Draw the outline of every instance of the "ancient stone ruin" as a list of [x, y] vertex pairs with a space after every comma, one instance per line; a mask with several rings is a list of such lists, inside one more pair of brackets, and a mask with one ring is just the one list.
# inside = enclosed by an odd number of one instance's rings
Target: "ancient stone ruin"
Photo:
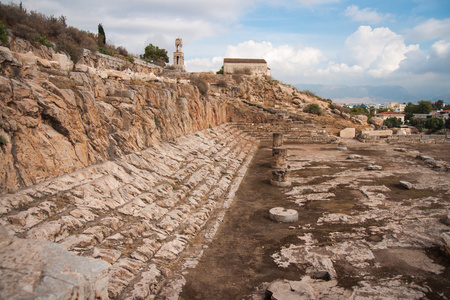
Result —
[[[8, 47], [0, 47], [0, 137], [0, 299], [268, 299], [425, 299], [450, 298], [449, 232], [450, 182], [449, 138], [445, 137], [395, 139], [382, 133], [370, 133], [371, 125], [331, 111], [327, 102], [265, 77], [256, 77], [243, 74], [226, 75], [165, 73], [161, 68], [138, 61], [134, 63], [95, 53], [88, 53], [75, 65], [64, 55], [44, 46], [36, 48], [21, 39], [10, 39]], [[314, 102], [324, 110], [321, 116], [304, 113], [302, 107]]]

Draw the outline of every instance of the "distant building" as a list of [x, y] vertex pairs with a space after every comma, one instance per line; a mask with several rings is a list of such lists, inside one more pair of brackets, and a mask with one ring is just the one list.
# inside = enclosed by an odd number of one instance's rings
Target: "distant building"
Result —
[[438, 111], [432, 112], [432, 117], [440, 118], [444, 120], [446, 120], [450, 118], [450, 110], [442, 110]]
[[252, 59], [230, 58], [225, 58], [224, 61], [223, 68], [224, 74], [243, 74], [259, 76], [264, 75], [270, 76], [270, 70], [267, 65], [267, 62], [263, 59]]
[[399, 104], [396, 102], [392, 102], [387, 105], [387, 107], [388, 109], [394, 112], [404, 112], [405, 107], [406, 109], [406, 104]]
[[405, 115], [400, 113], [390, 111], [386, 111], [386, 112], [377, 113], [376, 116], [382, 118], [384, 120], [388, 119], [389, 118], [393, 117], [401, 119], [402, 122], [404, 122]]
[[431, 114], [413, 114], [413, 118], [419, 119], [422, 120], [426, 120], [427, 118], [431, 118]]
[[176, 50], [174, 53], [173, 59], [174, 65], [175, 68], [183, 72], [185, 71], [184, 60], [184, 54], [182, 51], [182, 40], [181, 38], [177, 38], [175, 41]]

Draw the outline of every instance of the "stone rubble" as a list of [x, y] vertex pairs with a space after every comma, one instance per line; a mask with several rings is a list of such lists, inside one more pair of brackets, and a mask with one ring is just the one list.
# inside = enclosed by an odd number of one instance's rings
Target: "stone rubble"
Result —
[[[280, 280], [266, 285], [267, 290], [273, 299], [315, 299], [422, 299], [429, 291], [428, 286], [409, 281], [407, 276], [402, 276], [387, 278], [377, 273], [384, 265], [383, 257], [388, 256], [393, 260], [415, 270], [440, 275], [446, 269], [428, 257], [423, 249], [439, 246], [444, 251], [450, 254], [450, 228], [446, 222], [442, 222], [442, 212], [450, 209], [447, 192], [450, 188], [450, 180], [439, 173], [423, 167], [414, 166], [410, 163], [377, 169], [379, 173], [375, 176], [371, 173], [358, 173], [365, 167], [362, 160], [359, 167], [352, 166], [353, 172], [342, 171], [325, 177], [321, 185], [309, 184], [317, 177], [310, 177], [304, 181], [296, 180], [292, 174], [292, 181], [303, 184], [281, 191], [287, 195], [289, 200], [301, 206], [319, 200], [328, 200], [330, 210], [339, 198], [330, 195], [332, 190], [343, 189], [354, 190], [355, 199], [346, 201], [363, 205], [364, 209], [348, 209], [343, 213], [325, 211], [315, 224], [299, 227], [298, 242], [292, 242], [273, 253], [272, 258], [279, 267], [284, 268], [294, 265], [310, 274], [318, 272], [328, 272], [332, 281], [341, 279], [337, 267], [347, 264], [346, 270], [358, 279], [358, 283], [350, 289], [339, 290], [332, 286], [327, 290], [326, 294], [315, 286], [315, 281], [305, 276], [300, 282], [307, 280], [311, 286], [294, 289], [292, 281]], [[383, 178], [409, 173], [421, 174], [416, 177], [415, 191], [420, 195], [421, 191], [433, 188], [435, 196], [418, 196], [408, 193], [413, 199], [406, 198], [401, 201], [392, 199], [393, 189], [379, 184]], [[321, 148], [323, 155], [318, 155], [314, 145], [310, 151], [301, 153], [292, 150], [288, 162], [298, 160], [297, 154], [311, 165], [337, 165], [349, 160], [347, 155], [343, 154], [326, 158], [326, 152], [334, 150]], [[294, 175], [311, 170], [311, 166], [305, 165], [297, 169], [294, 164], [291, 170]], [[408, 190], [412, 185], [408, 182], [398, 181], [390, 186], [400, 188], [402, 182]], [[378, 160], [388, 161], [392, 159], [386, 154]], [[401, 159], [414, 160], [413, 155]], [[355, 145], [350, 150], [358, 149]], [[299, 218], [303, 215], [300, 209]], [[326, 242], [319, 243], [319, 239]]]

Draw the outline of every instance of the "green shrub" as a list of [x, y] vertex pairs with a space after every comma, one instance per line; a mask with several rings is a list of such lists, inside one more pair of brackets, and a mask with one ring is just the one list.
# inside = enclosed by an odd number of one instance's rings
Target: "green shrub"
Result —
[[135, 59], [133, 57], [129, 56], [126, 57], [126, 58], [129, 62], [134, 63]]
[[444, 123], [443, 119], [439, 118], [430, 118], [425, 121], [425, 128], [429, 129], [431, 133], [435, 132], [444, 128]]
[[314, 104], [309, 104], [306, 108], [306, 112], [313, 114], [319, 115], [321, 114], [321, 110], [319, 106], [320, 105]]
[[7, 144], [7, 140], [1, 135], [0, 136], [0, 146], [6, 145]]
[[52, 48], [53, 45], [49, 42], [45, 36], [43, 36], [37, 35], [35, 39], [35, 40], [41, 44], [50, 48]]
[[115, 53], [111, 50], [101, 47], [98, 47], [98, 51], [103, 54], [107, 55], [114, 56]]
[[450, 117], [448, 120], [447, 118], [444, 125], [447, 130], [450, 130]]
[[400, 127], [398, 126], [402, 125], [402, 122], [400, 118], [392, 117], [385, 119], [383, 123], [383, 124], [389, 128]]
[[7, 43], [8, 41], [8, 37], [7, 39], [8, 33], [6, 26], [0, 21], [0, 41], [5, 42], [3, 43]]

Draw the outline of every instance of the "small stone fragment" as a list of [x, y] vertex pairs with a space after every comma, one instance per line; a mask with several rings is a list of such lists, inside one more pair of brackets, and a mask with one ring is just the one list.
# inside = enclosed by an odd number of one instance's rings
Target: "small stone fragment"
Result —
[[450, 232], [445, 232], [441, 234], [441, 239], [443, 243], [443, 249], [446, 253], [446, 254], [450, 256]]
[[382, 166], [376, 165], [369, 165], [367, 168], [367, 170], [381, 170], [383, 169]]
[[413, 186], [410, 182], [404, 181], [400, 181], [399, 184], [401, 187], [406, 189], [411, 190]]
[[353, 154], [349, 155], [347, 159], [360, 159], [363, 157], [360, 155]]
[[416, 157], [424, 161], [433, 161], [434, 159], [435, 158], [428, 156], [420, 155]]
[[349, 150], [348, 149], [348, 148], [344, 146], [345, 147], [337, 147], [336, 150], [343, 151]]
[[318, 279], [326, 281], [330, 281], [331, 279], [331, 275], [326, 271], [318, 271], [311, 273], [310, 276], [313, 279]]

